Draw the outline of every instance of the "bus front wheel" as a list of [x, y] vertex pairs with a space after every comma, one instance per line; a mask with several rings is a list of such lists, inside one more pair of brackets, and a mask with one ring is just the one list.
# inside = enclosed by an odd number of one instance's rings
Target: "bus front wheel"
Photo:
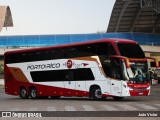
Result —
[[35, 99], [38, 98], [37, 91], [35, 87], [31, 87], [29, 91], [29, 96], [30, 94], [31, 99]]
[[29, 98], [28, 97], [28, 95], [25, 87], [21, 87], [19, 93], [20, 98], [25, 99]]
[[96, 87], [98, 86], [94, 87], [91, 91], [91, 94], [94, 100], [102, 100], [103, 99], [102, 94], [100, 87]]

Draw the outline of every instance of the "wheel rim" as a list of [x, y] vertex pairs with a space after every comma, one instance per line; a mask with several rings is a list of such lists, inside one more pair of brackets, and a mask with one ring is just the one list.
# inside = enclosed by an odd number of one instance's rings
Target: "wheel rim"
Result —
[[34, 98], [37, 96], [36, 91], [37, 90], [33, 89], [31, 91], [31, 97]]
[[97, 98], [101, 98], [102, 96], [101, 91], [102, 90], [99, 89], [95, 90], [95, 95]]
[[26, 91], [27, 90], [23, 89], [21, 91], [21, 96], [24, 97], [26, 96]]

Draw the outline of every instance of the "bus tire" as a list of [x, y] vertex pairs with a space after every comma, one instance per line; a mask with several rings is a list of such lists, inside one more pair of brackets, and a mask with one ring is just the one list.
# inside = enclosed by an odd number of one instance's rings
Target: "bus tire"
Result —
[[100, 87], [96, 86], [92, 88], [94, 89], [91, 90], [91, 95], [94, 100], [102, 100], [103, 99], [102, 94]]
[[32, 99], [37, 99], [38, 98], [37, 91], [35, 87], [31, 87], [29, 91], [29, 95], [31, 98]]
[[19, 93], [19, 97], [23, 99], [27, 99], [28, 97], [28, 95], [25, 87], [20, 87]]
[[117, 101], [121, 101], [124, 97], [122, 97], [114, 96], [113, 99]]

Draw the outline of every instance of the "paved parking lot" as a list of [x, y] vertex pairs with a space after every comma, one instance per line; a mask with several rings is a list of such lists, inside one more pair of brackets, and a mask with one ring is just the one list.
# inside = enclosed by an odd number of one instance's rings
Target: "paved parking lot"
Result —
[[65, 111], [74, 111], [72, 112], [79, 111], [103, 111], [101, 112], [108, 111], [120, 111], [118, 112], [125, 111], [131, 111], [129, 112], [136, 111], [149, 111], [153, 112], [160, 111], [160, 85], [152, 86], [151, 96], [137, 97], [128, 97], [121, 101], [116, 101], [111, 98], [107, 98], [106, 100], [102, 101], [94, 101], [84, 97], [81, 98], [77, 97], [68, 98], [66, 97], [62, 97], [59, 99], [38, 99], [34, 100], [30, 99], [21, 99], [17, 96], [6, 95], [4, 92], [4, 86], [1, 85], [0, 88], [0, 111]]

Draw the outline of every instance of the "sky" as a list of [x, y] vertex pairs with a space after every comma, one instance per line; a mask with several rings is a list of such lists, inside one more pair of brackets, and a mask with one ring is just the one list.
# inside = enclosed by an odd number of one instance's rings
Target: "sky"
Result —
[[116, 0], [0, 0], [0, 5], [6, 5], [10, 6], [14, 26], [12, 27], [4, 28], [0, 34], [1, 35], [22, 35], [53, 34], [77, 34], [96, 33], [99, 31], [104, 31], [104, 33], [107, 29], [111, 14], [115, 1]]

